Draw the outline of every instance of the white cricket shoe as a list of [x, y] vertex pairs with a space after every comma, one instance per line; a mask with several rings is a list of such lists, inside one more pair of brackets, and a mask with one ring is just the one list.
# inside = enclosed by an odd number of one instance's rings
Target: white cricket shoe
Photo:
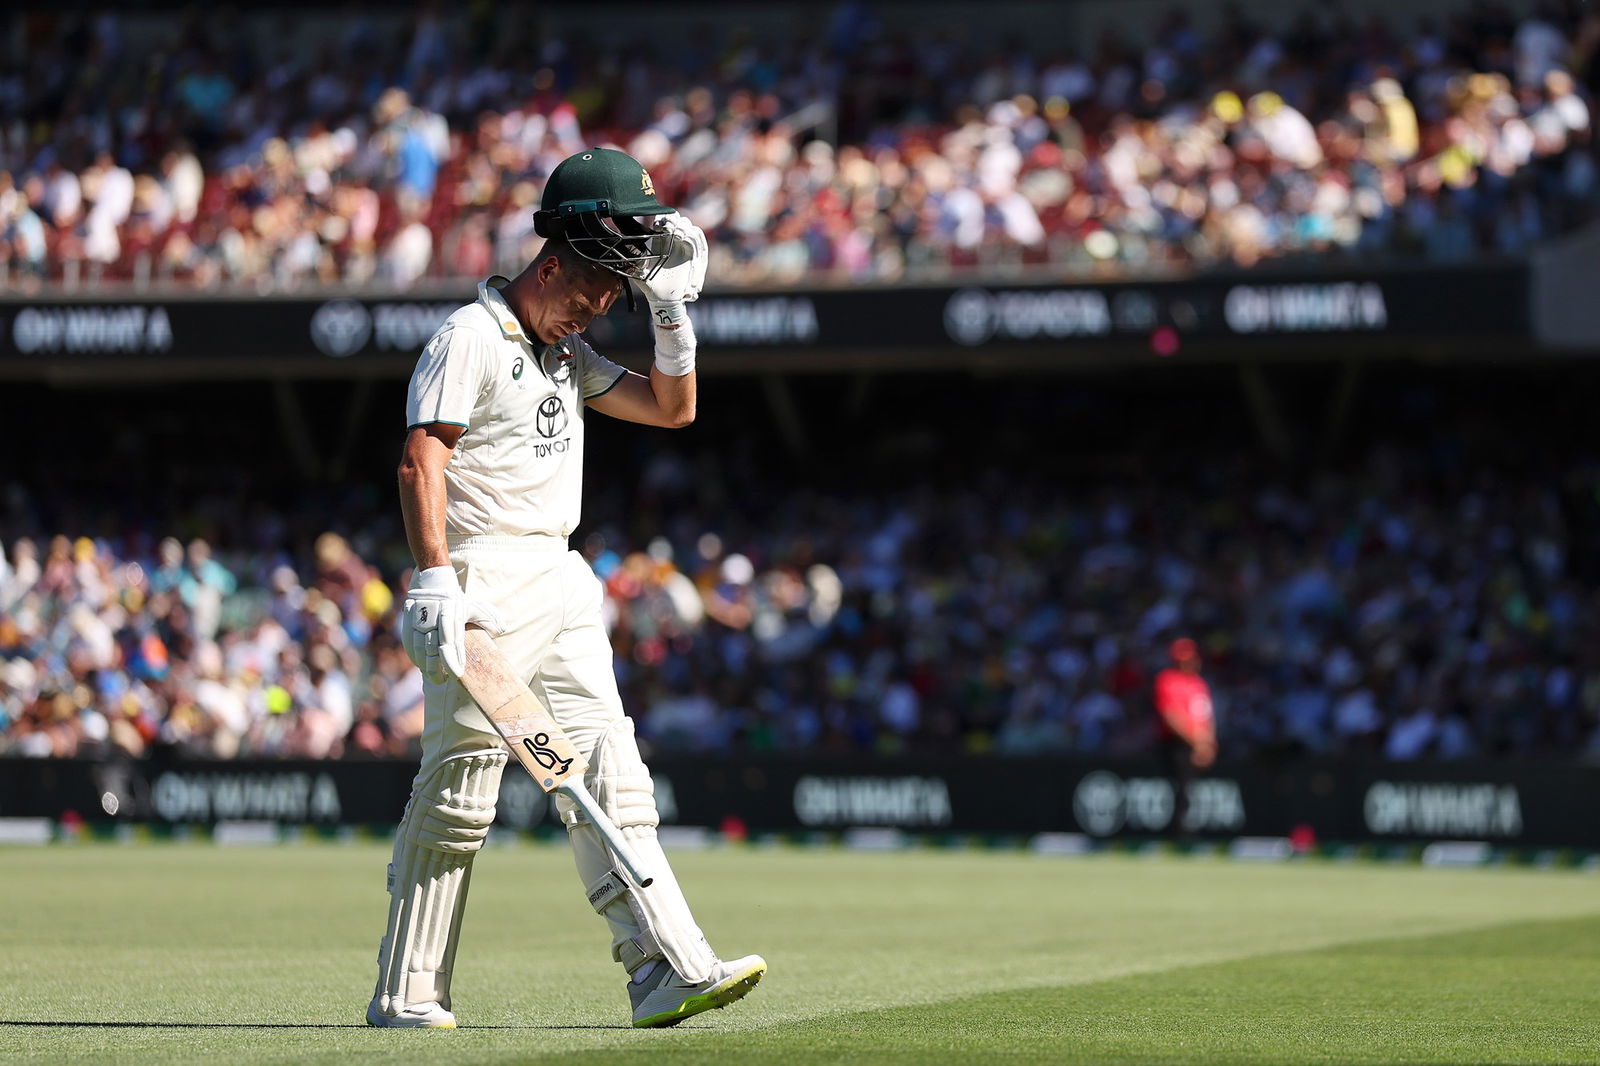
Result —
[[365, 1017], [369, 1026], [382, 1027], [447, 1029], [456, 1029], [456, 1016], [436, 1002], [426, 1002], [411, 1005], [397, 1015], [387, 1015], [380, 1010], [379, 999], [375, 997], [370, 1003]]
[[699, 983], [689, 983], [683, 980], [665, 960], [659, 960], [653, 973], [642, 983], [630, 983], [628, 988], [633, 1007], [633, 1027], [663, 1027], [675, 1025], [698, 1013], [727, 1006], [748, 994], [766, 973], [767, 964], [760, 955], [751, 955], [727, 962], [719, 961], [708, 979]]

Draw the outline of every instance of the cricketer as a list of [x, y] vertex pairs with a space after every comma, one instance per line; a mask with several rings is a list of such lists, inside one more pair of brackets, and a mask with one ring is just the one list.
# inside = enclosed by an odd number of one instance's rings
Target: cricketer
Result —
[[[602, 585], [567, 539], [579, 521], [586, 407], [621, 420], [677, 428], [694, 420], [696, 338], [684, 304], [697, 298], [704, 281], [708, 246], [701, 230], [658, 200], [650, 176], [636, 160], [620, 151], [593, 147], [563, 160], [550, 175], [534, 225], [546, 242], [537, 258], [512, 280], [497, 276], [479, 284], [478, 299], [454, 312], [427, 343], [409, 383], [406, 440], [398, 477], [407, 537], [417, 568], [400, 619], [404, 646], [426, 679], [422, 757], [388, 867], [390, 904], [367, 1021], [374, 1026], [453, 1028], [450, 984], [473, 861], [491, 826], [507, 751], [462, 684], [467, 624], [482, 626], [589, 764], [586, 787], [654, 877], [644, 888], [628, 878], [582, 811], [564, 797], [556, 799], [587, 899], [610, 927], [613, 959], [625, 969], [634, 1027], [667, 1026], [744, 997], [767, 971], [760, 955], [721, 961], [696, 923], [658, 842], [653, 784], [620, 699], [601, 615]], [[622, 296], [633, 306], [632, 284], [643, 292], [653, 324], [655, 362], [647, 378], [597, 355], [580, 334]]]

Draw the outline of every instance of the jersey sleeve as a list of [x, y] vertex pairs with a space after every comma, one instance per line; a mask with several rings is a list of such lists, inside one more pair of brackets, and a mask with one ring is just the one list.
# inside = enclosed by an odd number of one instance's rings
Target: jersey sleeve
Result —
[[1164, 670], [1157, 674], [1154, 685], [1154, 702], [1157, 709], [1164, 717], [1168, 717], [1179, 708], [1179, 701], [1175, 697], [1172, 671]]
[[579, 336], [572, 336], [572, 340], [579, 381], [580, 393], [584, 401], [595, 399], [611, 390], [627, 372], [625, 368], [601, 355]]
[[1183, 686], [1180, 673], [1169, 669], [1161, 672], [1156, 679], [1154, 689], [1154, 702], [1159, 715], [1169, 728], [1176, 732], [1183, 733], [1189, 724], [1188, 709], [1182, 693]]
[[491, 356], [489, 345], [471, 329], [448, 322], [429, 342], [419, 359], [410, 381], [407, 398], [407, 428], [441, 422], [467, 428], [489, 377]]

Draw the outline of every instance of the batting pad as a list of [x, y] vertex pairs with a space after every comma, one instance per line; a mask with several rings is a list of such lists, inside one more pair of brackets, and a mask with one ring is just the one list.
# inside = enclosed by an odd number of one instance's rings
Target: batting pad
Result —
[[397, 836], [389, 872], [390, 909], [387, 932], [380, 944], [376, 993], [381, 1011], [392, 1016], [413, 1004], [437, 1002], [448, 1011], [450, 981], [474, 855], [481, 847], [494, 818], [501, 776], [509, 755], [502, 750], [463, 754], [444, 761], [425, 782], [414, 789]]
[[561, 803], [562, 821], [567, 825], [578, 871], [591, 905], [606, 919], [613, 935], [612, 955], [630, 974], [649, 961], [664, 957], [683, 979], [695, 984], [707, 980], [718, 961], [694, 919], [656, 836], [659, 817], [653, 797], [653, 783], [638, 751], [631, 719], [623, 718], [611, 724], [601, 736], [591, 757], [590, 788], [602, 810], [606, 812], [654, 879], [648, 889], [634, 885], [618, 867], [603, 839], [579, 809], [569, 803]]

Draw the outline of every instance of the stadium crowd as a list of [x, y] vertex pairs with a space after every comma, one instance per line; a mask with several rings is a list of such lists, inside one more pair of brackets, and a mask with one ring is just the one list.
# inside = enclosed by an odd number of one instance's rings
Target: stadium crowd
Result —
[[[1300, 751], [1378, 753], [1397, 759], [1548, 754], [1600, 757], [1600, 599], [1574, 562], [1595, 516], [1574, 523], [1573, 503], [1600, 508], [1600, 466], [1579, 463], [1514, 478], [1414, 450], [1379, 447], [1362, 467], [1291, 488], [1237, 456], [1182, 484], [1109, 482], [1082, 492], [996, 470], [953, 489], [926, 483], [891, 494], [741, 493], [737, 511], [693, 505], [649, 520], [659, 534], [638, 546], [614, 527], [590, 534], [582, 549], [603, 580], [623, 697], [648, 744], [667, 750], [1137, 752], [1152, 743], [1150, 684], [1174, 635], [1197, 638], [1214, 692], [1225, 758]], [[421, 681], [394, 637], [396, 596], [410, 575], [389, 562], [405, 551], [392, 535], [323, 533], [299, 562], [244, 515], [211, 526], [237, 550], [214, 551], [205, 539], [14, 538], [0, 568], [0, 755], [40, 757], [171, 748], [190, 754], [367, 758], [414, 753], [421, 717]], [[706, 480], [706, 462], [659, 452], [643, 472], [642, 501], [739, 479], [732, 470]], [[18, 529], [28, 501], [13, 493], [7, 512]]]
[[486, 24], [489, 8], [357, 13], [318, 49], [298, 49], [288, 13], [279, 33], [245, 33], [228, 13], [192, 13], [159, 39], [137, 41], [116, 11], [18, 18], [0, 76], [0, 267], [13, 286], [112, 280], [277, 289], [323, 284], [411, 285], [421, 279], [477, 277], [531, 257], [531, 210], [554, 163], [588, 143], [616, 143], [646, 162], [665, 201], [680, 205], [711, 237], [711, 275], [724, 284], [926, 277], [953, 270], [1142, 271], [1313, 254], [1421, 256], [1438, 262], [1519, 250], [1595, 216], [1600, 197], [1591, 111], [1600, 82], [1600, 11], [1574, 0], [1520, 12], [1483, 1], [1408, 29], [1307, 9], [1284, 29], [1265, 29], [1233, 10], [1205, 33], [1176, 10], [1148, 41], [1109, 34], [1082, 52], [1053, 41], [1048, 31], [995, 49], [937, 21], [909, 32], [886, 30], [868, 4], [844, 0], [809, 35], [775, 43], [723, 26], [697, 28], [688, 48], [652, 49], [637, 41], [554, 40]]

